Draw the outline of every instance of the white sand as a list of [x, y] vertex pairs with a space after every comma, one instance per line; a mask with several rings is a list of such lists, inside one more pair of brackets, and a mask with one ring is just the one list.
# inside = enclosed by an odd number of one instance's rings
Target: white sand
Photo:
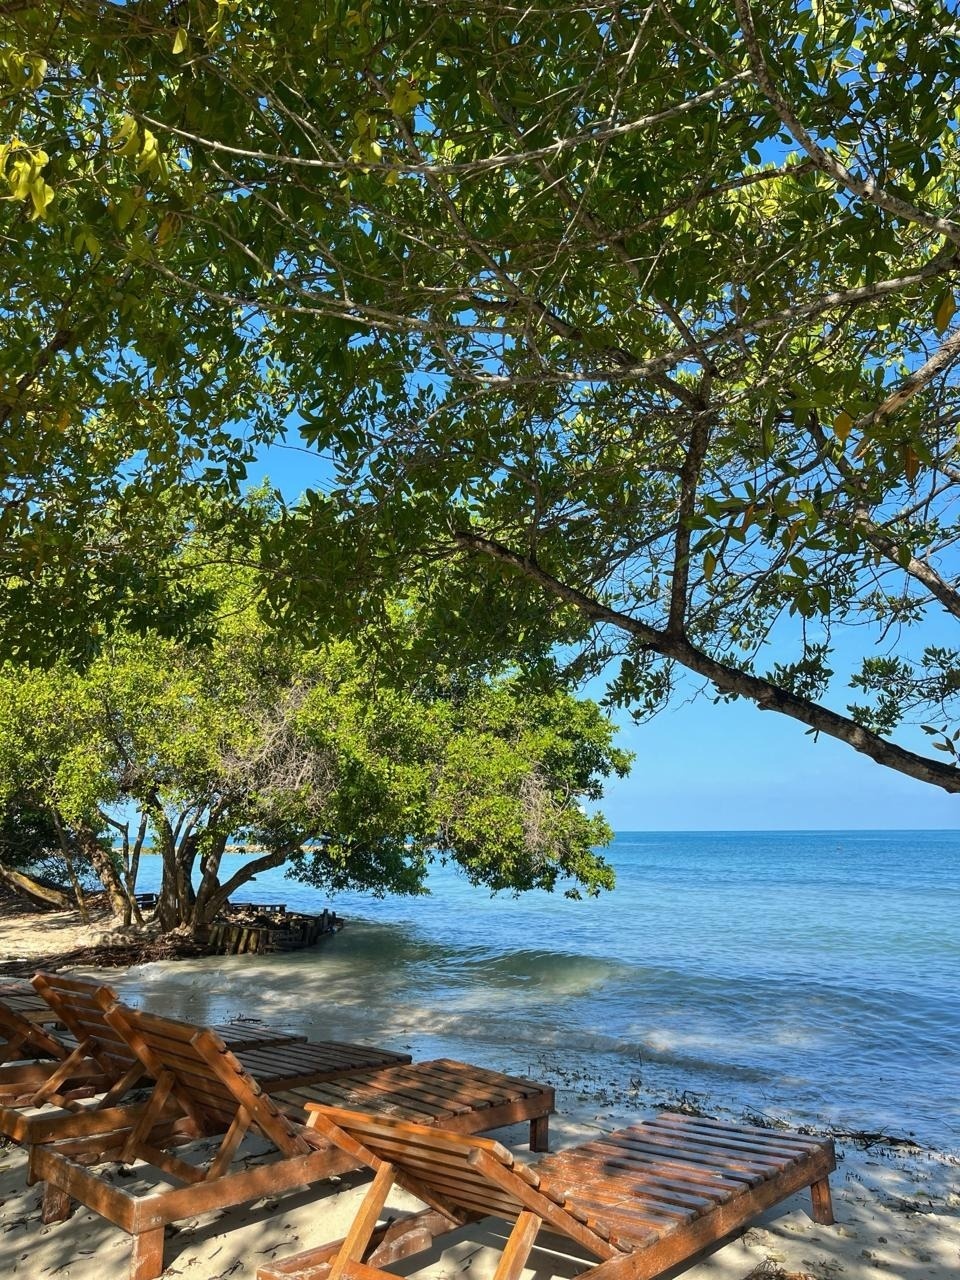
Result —
[[[899, 1280], [955, 1280], [960, 1274], [960, 1155], [879, 1146], [864, 1152], [841, 1142], [839, 1167], [832, 1179], [837, 1226], [816, 1226], [809, 1217], [809, 1198], [803, 1194], [769, 1211], [759, 1222], [682, 1273], [686, 1280], [774, 1280], [778, 1277], [857, 1280], [895, 1277]], [[165, 1275], [207, 1280], [223, 1277], [251, 1280], [264, 1262], [342, 1236], [364, 1189], [360, 1174], [307, 1191], [182, 1222], [168, 1233]], [[130, 1243], [124, 1233], [86, 1210], [78, 1210], [69, 1221], [45, 1227], [39, 1221], [40, 1188], [25, 1188], [25, 1156], [17, 1148], [0, 1149], [0, 1277], [68, 1277], [72, 1280], [120, 1280], [128, 1274]], [[268, 968], [275, 981], [283, 967], [241, 959], [153, 964], [143, 970], [103, 971], [101, 976], [129, 996], [150, 991], [156, 1011], [197, 1015], [202, 993], [217, 996], [204, 1011], [210, 1021], [236, 1011], [253, 1012], [248, 999], [237, 1009], [238, 990], [262, 983]], [[610, 1101], [601, 1091], [590, 1097], [558, 1080], [558, 1113], [551, 1122], [553, 1150], [638, 1120], [636, 1105]], [[465, 1229], [438, 1255], [419, 1260], [424, 1280], [489, 1280], [497, 1261], [498, 1223]], [[327, 1036], [401, 1045], [397, 1027], [386, 1029], [380, 1012], [332, 982], [326, 992], [329, 1003], [347, 1010], [347, 1023], [325, 1027]], [[584, 1268], [540, 1241], [524, 1279], [571, 1275]], [[41, 954], [52, 949], [48, 916], [42, 930], [25, 928], [13, 939], [3, 923], [6, 956]], [[293, 1004], [279, 997], [276, 1008], [259, 1000], [255, 1013], [290, 1025]], [[519, 1126], [496, 1135], [515, 1151], [524, 1152], [525, 1128]], [[65, 940], [80, 923], [62, 921], [54, 945], [73, 945]], [[406, 992], [405, 1019], [415, 1020], [416, 992]], [[390, 1204], [412, 1211], [419, 1206], [399, 1192]], [[318, 1039], [324, 1032], [307, 1012], [303, 1025]], [[414, 1259], [394, 1270], [414, 1275]], [[468, 1045], [457, 1056], [469, 1057]]]
[[[914, 1152], [859, 1152], [843, 1148], [840, 1166], [833, 1178], [836, 1227], [817, 1226], [809, 1219], [807, 1195], [800, 1195], [767, 1213], [760, 1221], [683, 1273], [688, 1280], [744, 1280], [748, 1276], [804, 1275], [821, 1280], [871, 1280], [882, 1276], [916, 1280], [954, 1280], [960, 1272], [960, 1160]], [[216, 1277], [254, 1277], [260, 1264], [343, 1235], [364, 1189], [360, 1174], [275, 1201], [210, 1214], [181, 1223], [167, 1238], [165, 1275], [210, 1280]], [[40, 1191], [24, 1188], [25, 1156], [13, 1147], [0, 1152], [0, 1276], [52, 1276], [91, 1280], [126, 1276], [131, 1247], [125, 1234], [90, 1212], [79, 1209], [69, 1221], [45, 1227], [39, 1221]], [[429, 1280], [465, 1275], [472, 1280], [487, 1280], [496, 1265], [500, 1223], [460, 1231], [439, 1255], [429, 1255], [417, 1273]], [[588, 1108], [570, 1109], [561, 1099], [561, 1113], [554, 1119], [554, 1149], [616, 1125], [615, 1117], [593, 1114]], [[544, 1240], [533, 1255], [528, 1277], [571, 1276], [584, 1266], [555, 1252], [557, 1242]], [[516, 1151], [522, 1151], [526, 1131], [519, 1126], [497, 1135]], [[401, 1192], [389, 1204], [410, 1212], [419, 1206]], [[412, 1259], [396, 1269], [414, 1275]]]
[[2, 933], [2, 954], [0, 958], [0, 971], [5, 962], [13, 962], [59, 952], [69, 952], [82, 947], [99, 945], [110, 940], [110, 931], [115, 922], [109, 911], [95, 910], [90, 912], [88, 922], [84, 922], [79, 912], [75, 910], [48, 912], [11, 911], [7, 909], [3, 913], [0, 929]]

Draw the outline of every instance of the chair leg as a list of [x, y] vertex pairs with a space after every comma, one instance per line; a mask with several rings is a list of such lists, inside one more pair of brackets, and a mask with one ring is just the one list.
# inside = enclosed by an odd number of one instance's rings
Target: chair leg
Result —
[[141, 1232], [134, 1236], [133, 1258], [129, 1280], [155, 1280], [163, 1270], [164, 1229], [162, 1225]]
[[549, 1152], [549, 1115], [534, 1118], [530, 1123], [529, 1147], [532, 1152]]
[[48, 1224], [67, 1220], [71, 1216], [74, 1207], [69, 1193], [47, 1181], [44, 1185], [41, 1219], [44, 1224]]
[[813, 1219], [817, 1224], [832, 1225], [835, 1221], [832, 1206], [831, 1192], [828, 1177], [811, 1184], [812, 1212]]
[[528, 1210], [522, 1210], [518, 1216], [499, 1261], [494, 1276], [494, 1280], [518, 1280], [523, 1270], [542, 1224], [542, 1218]]

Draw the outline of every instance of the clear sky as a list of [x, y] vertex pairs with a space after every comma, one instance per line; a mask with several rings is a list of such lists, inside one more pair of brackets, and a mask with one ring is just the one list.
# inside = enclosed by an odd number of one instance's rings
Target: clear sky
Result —
[[[615, 717], [622, 728], [618, 743], [636, 753], [630, 777], [610, 782], [602, 809], [615, 830], [885, 829], [960, 828], [960, 799], [882, 767], [847, 746], [822, 735], [815, 741], [801, 725], [773, 712], [761, 712], [745, 701], [714, 705], [708, 696], [684, 701], [645, 724], [636, 727], [624, 713]], [[330, 473], [328, 464], [311, 450], [273, 445], [250, 474], [254, 482], [266, 477], [292, 501], [308, 487], [325, 488]], [[929, 742], [919, 732], [901, 740], [905, 746], [926, 751]], [[597, 682], [586, 692], [599, 699], [603, 685]]]

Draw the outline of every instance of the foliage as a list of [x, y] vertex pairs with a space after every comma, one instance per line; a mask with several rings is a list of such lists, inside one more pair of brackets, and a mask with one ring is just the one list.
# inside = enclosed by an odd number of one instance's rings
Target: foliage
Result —
[[82, 899], [83, 892], [93, 888], [96, 882], [92, 867], [74, 841], [61, 841], [65, 831], [58, 827], [49, 808], [38, 804], [33, 796], [20, 794], [10, 797], [0, 810], [0, 879], [3, 871], [20, 873], [30, 878], [26, 881], [15, 881], [12, 887], [29, 892], [54, 886], [45, 896], [49, 902], [61, 896], [61, 886], [68, 886], [72, 893], [67, 892], [62, 895], [63, 904], [77, 905]]
[[[89, 850], [101, 848], [104, 831], [124, 836], [124, 857], [111, 853], [114, 889], [130, 897], [148, 825], [164, 864], [160, 913], [163, 926], [202, 929], [236, 889], [260, 871], [290, 863], [296, 875], [326, 889], [362, 888], [376, 892], [419, 893], [433, 858], [453, 859], [474, 884], [516, 891], [562, 885], [571, 894], [611, 887], [612, 873], [593, 847], [610, 839], [606, 822], [583, 809], [581, 801], [600, 799], [602, 777], [627, 771], [628, 757], [612, 745], [613, 726], [593, 703], [577, 701], [558, 687], [537, 689], [513, 676], [494, 682], [437, 677], [424, 689], [392, 687], [381, 679], [360, 638], [312, 650], [261, 625], [249, 603], [253, 577], [208, 568], [204, 573], [221, 610], [210, 645], [185, 644], [154, 633], [116, 633], [83, 674], [63, 663], [44, 669], [7, 666], [0, 678], [0, 808], [24, 793]], [[221, 861], [231, 842], [254, 850], [234, 875], [220, 879]], [[141, 814], [139, 833], [131, 844], [128, 821], [132, 809]], [[405, 612], [395, 607], [396, 644], [400, 645]]]
[[[420, 593], [427, 606], [419, 641], [481, 663], [492, 654], [543, 655], [554, 640], [583, 646], [576, 671], [617, 659], [610, 696], [642, 715], [662, 705], [682, 667], [726, 697], [747, 696], [917, 778], [960, 791], [953, 742], [957, 649], [904, 636], [928, 617], [960, 618], [954, 575], [960, 226], [956, 214], [959, 41], [954, 15], [929, 0], [893, 6], [681, 3], [522, 6], [452, 3], [100, 4], [15, 7], [8, 21], [5, 173], [18, 279], [3, 319], [5, 414], [19, 463], [4, 529], [20, 588], [74, 563], [91, 575], [69, 620], [103, 617], [124, 545], [86, 536], [87, 511], [146, 521], [159, 493], [178, 483], [236, 486], [247, 446], [293, 422], [339, 466], [334, 499], [313, 495], [272, 536], [270, 606], [282, 621], [323, 615], [344, 628], [383, 615], [385, 595]], [[864, 654], [850, 694], [837, 687], [835, 644], [847, 629]], [[946, 759], [928, 759], [892, 741], [899, 724], [921, 719]], [[48, 624], [31, 595], [31, 643]], [[10, 636], [31, 647], [8, 613]]]

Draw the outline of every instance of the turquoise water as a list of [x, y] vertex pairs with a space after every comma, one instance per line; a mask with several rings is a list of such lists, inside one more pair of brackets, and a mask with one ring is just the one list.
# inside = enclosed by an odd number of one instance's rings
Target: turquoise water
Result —
[[[708, 1105], [848, 1129], [881, 1130], [956, 1150], [960, 1144], [960, 832], [620, 833], [607, 855], [617, 871], [617, 889], [599, 899], [576, 902], [557, 896], [496, 897], [472, 888], [449, 868], [436, 868], [429, 897], [412, 900], [349, 894], [327, 897], [274, 871], [239, 896], [315, 910], [333, 904], [349, 927], [313, 951], [265, 960], [285, 1019], [315, 1034], [370, 1039], [370, 1025], [382, 1028], [381, 1042], [408, 1044], [417, 1057], [446, 1053], [510, 1069], [546, 1073], [641, 1105], [686, 1091]], [[209, 979], [191, 980], [192, 1017], [248, 1011], [242, 961], [212, 961]], [[154, 967], [137, 985], [170, 984], [175, 967]], [[144, 860], [139, 888], [154, 889], [160, 864]], [[229, 971], [229, 985], [214, 978]]]

